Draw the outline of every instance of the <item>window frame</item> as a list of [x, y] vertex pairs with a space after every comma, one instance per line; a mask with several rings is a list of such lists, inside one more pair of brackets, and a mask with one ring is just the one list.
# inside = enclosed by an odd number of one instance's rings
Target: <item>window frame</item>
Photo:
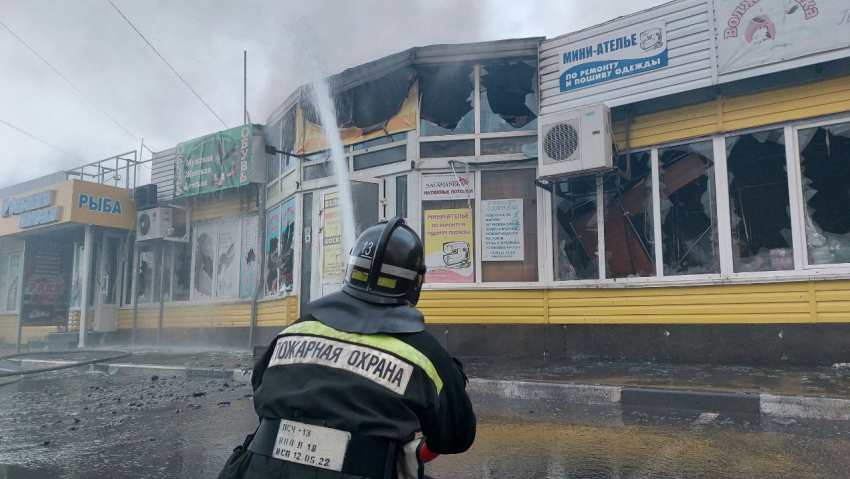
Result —
[[[708, 285], [715, 284], [743, 284], [850, 278], [850, 263], [808, 265], [804, 220], [805, 208], [803, 196], [798, 132], [802, 129], [814, 128], [850, 122], [850, 114], [845, 113], [837, 115], [784, 122], [702, 136], [636, 148], [632, 152], [651, 151], [653, 183], [653, 225], [656, 237], [655, 248], [656, 276], [613, 279], [604, 277], [606, 272], [604, 254], [599, 257], [600, 278], [589, 280], [572, 280], [560, 281], [555, 279], [554, 255], [554, 224], [552, 194], [547, 191], [543, 205], [546, 234], [545, 270], [547, 286], [555, 288], [569, 288]], [[772, 271], [734, 272], [732, 252], [731, 220], [726, 143], [726, 138], [779, 129], [784, 129], [789, 199], [793, 247], [794, 269]], [[720, 267], [720, 273], [693, 275], [664, 276], [662, 255], [659, 168], [658, 150], [665, 148], [684, 145], [703, 141], [712, 141], [714, 152], [714, 182], [716, 190]], [[597, 186], [597, 215], [603, 215], [603, 194], [601, 186]], [[604, 221], [599, 224], [599, 251], [604, 251]]]
[[6, 280], [8, 284], [12, 272], [11, 267], [11, 258], [16, 255], [20, 256], [17, 281], [18, 281], [18, 298], [16, 298], [16, 308], [12, 310], [8, 309], [6, 302], [4, 302], [2, 311], [0, 309], [0, 315], [14, 315], [20, 313], [21, 299], [21, 291], [23, 268], [23, 259], [24, 251], [14, 251], [16, 252], [11, 252], [0, 255], [0, 262], [5, 262], [6, 274]]

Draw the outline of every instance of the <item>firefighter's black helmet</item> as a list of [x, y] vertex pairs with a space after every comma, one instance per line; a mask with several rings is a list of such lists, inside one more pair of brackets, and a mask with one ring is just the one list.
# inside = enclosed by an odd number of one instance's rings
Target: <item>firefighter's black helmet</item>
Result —
[[425, 272], [424, 249], [421, 239], [401, 218], [395, 217], [387, 221], [383, 221], [369, 227], [358, 237], [350, 253], [344, 281], [343, 290], [350, 295], [369, 302], [381, 304], [407, 304], [414, 306], [418, 301]]

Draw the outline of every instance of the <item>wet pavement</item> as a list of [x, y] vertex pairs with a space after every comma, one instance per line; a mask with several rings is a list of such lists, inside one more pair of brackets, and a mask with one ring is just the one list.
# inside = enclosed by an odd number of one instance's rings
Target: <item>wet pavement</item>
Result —
[[[436, 479], [459, 478], [644, 478], [689, 477], [714, 478], [760, 477], [829, 478], [850, 477], [850, 422], [811, 421], [742, 416], [731, 417], [677, 411], [580, 406], [538, 401], [475, 399], [479, 422], [478, 439], [468, 454], [441, 457], [427, 466], [426, 473]], [[248, 384], [216, 380], [120, 375], [75, 371], [37, 375], [0, 389], [0, 478], [213, 478], [234, 447], [257, 425]]]
[[611, 386], [700, 390], [722, 392], [761, 393], [781, 395], [844, 398], [850, 399], [850, 364], [846, 363], [833, 366], [788, 366], [776, 367], [709, 364], [681, 364], [645, 363], [618, 361], [575, 361], [567, 362], [504, 358], [465, 358], [464, 363], [469, 377], [570, 383]]

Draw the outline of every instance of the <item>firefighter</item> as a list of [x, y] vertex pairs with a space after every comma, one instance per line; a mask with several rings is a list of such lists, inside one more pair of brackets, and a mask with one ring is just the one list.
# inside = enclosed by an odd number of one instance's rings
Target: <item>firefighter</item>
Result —
[[423, 244], [418, 236], [399, 217], [370, 226], [356, 241], [349, 258], [342, 290], [308, 304], [301, 318], [281, 332], [253, 368], [254, 405], [261, 424], [229, 458], [219, 478], [330, 478], [410, 479], [423, 477], [423, 463], [439, 454], [464, 453], [475, 440], [476, 420], [465, 387], [467, 380], [460, 362], [448, 355], [435, 338], [424, 330], [423, 315], [413, 307], [418, 301], [425, 271]]

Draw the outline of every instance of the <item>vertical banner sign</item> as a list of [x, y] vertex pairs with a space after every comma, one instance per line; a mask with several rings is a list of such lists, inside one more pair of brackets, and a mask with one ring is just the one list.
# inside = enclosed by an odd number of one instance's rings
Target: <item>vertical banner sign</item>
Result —
[[341, 244], [342, 227], [340, 213], [338, 193], [325, 194], [324, 199], [322, 215], [323, 233], [322, 273], [323, 278], [332, 278], [341, 276], [343, 270]]
[[266, 275], [265, 282], [267, 294], [275, 294], [277, 290], [278, 278], [278, 264], [281, 223], [281, 208], [278, 206], [267, 212], [266, 233]]
[[216, 298], [223, 298], [236, 297], [238, 294], [238, 265], [239, 258], [238, 254], [240, 243], [240, 233], [241, 221], [228, 221], [220, 223], [218, 230], [218, 240], [216, 278]]
[[715, 14], [719, 73], [726, 73], [783, 61], [812, 54], [850, 47], [850, 4], [845, 0], [772, 0], [749, 1], [733, 0], [715, 0]]
[[174, 197], [179, 198], [246, 185], [251, 177], [253, 125], [248, 124], [178, 144], [175, 153]]
[[486, 200], [482, 201], [482, 212], [484, 223], [482, 261], [524, 261], [523, 214], [523, 199], [513, 199]]
[[72, 243], [31, 240], [26, 242], [23, 273], [23, 301], [21, 307], [22, 326], [61, 326], [67, 324], [70, 304], [70, 292], [73, 257]]
[[668, 62], [667, 39], [665, 22], [663, 20], [643, 23], [614, 31], [604, 36], [569, 44], [558, 50], [560, 81], [560, 91], [565, 92], [588, 86], [594, 85], [665, 67]]
[[282, 218], [278, 265], [280, 278], [278, 288], [279, 292], [291, 292], [293, 288], [294, 233], [296, 216], [295, 209], [295, 198], [292, 198], [281, 205], [281, 216]]
[[456, 209], [428, 210], [424, 211], [424, 241], [427, 270], [424, 281], [436, 283], [469, 283], [474, 282], [473, 229], [472, 211], [466, 208]]
[[243, 217], [242, 224], [241, 257], [240, 272], [239, 297], [243, 299], [248, 299], [253, 297], [256, 286], [256, 282], [259, 275], [259, 257], [258, 253], [259, 215]]

